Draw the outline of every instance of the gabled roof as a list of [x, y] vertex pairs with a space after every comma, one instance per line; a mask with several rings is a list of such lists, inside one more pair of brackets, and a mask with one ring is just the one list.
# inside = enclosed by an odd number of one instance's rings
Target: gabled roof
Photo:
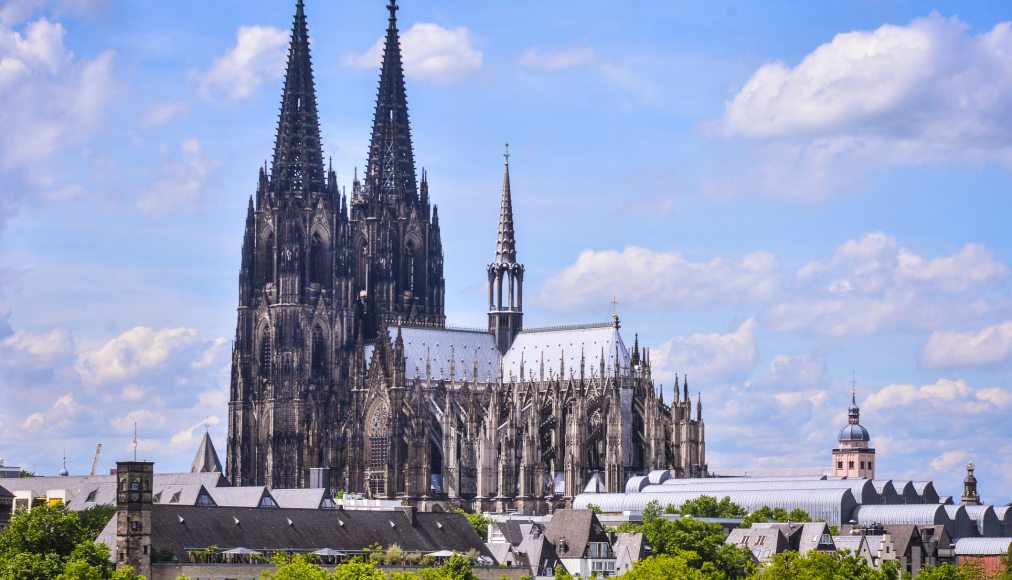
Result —
[[552, 542], [540, 532], [540, 527], [532, 529], [536, 532], [528, 535], [521, 544], [518, 550], [521, 554], [525, 555], [529, 564], [532, 576], [551, 576], [556, 566], [561, 563]]
[[301, 489], [273, 489], [269, 492], [280, 508], [307, 509], [320, 509], [325, 499], [331, 498], [329, 492], [324, 488], [303, 488]]
[[554, 545], [556, 553], [562, 558], [582, 558], [586, 551], [589, 542], [603, 542], [611, 545], [605, 529], [591, 509], [561, 509], [554, 512], [544, 534]]
[[578, 378], [582, 354], [586, 376], [599, 375], [602, 350], [607, 373], [614, 373], [616, 347], [618, 351], [619, 365], [624, 369], [629, 369], [630, 355], [618, 331], [611, 322], [592, 325], [524, 330], [518, 334], [510, 348], [503, 357], [503, 367], [506, 378], [519, 378], [521, 357], [523, 358], [526, 376], [533, 370], [535, 378], [539, 378], [542, 356], [545, 362], [545, 375], [557, 377], [562, 363], [567, 378], [570, 374], [570, 368]]
[[726, 539], [724, 543], [750, 549], [757, 561], [768, 561], [772, 555], [782, 553], [792, 548], [788, 540], [779, 527], [758, 527], [754, 526], [750, 528], [739, 528], [732, 530]]
[[205, 431], [191, 466], [191, 473], [222, 473], [223, 470], [216, 451], [207, 431]]
[[910, 557], [910, 550], [923, 550], [919, 529], [917, 525], [905, 524], [883, 525], [883, 527], [890, 535], [892, 539], [895, 551], [898, 556]]
[[482, 540], [461, 514], [418, 512], [410, 508], [385, 511], [357, 510], [308, 510], [154, 505], [151, 512], [152, 545], [155, 550], [166, 548], [173, 549], [180, 560], [185, 560], [185, 549], [199, 549], [214, 545], [226, 549], [240, 546], [257, 550], [308, 552], [325, 548], [348, 552], [360, 551], [375, 543], [385, 547], [396, 544], [406, 551], [429, 552], [450, 549], [463, 552], [473, 549], [484, 555], [490, 555]]

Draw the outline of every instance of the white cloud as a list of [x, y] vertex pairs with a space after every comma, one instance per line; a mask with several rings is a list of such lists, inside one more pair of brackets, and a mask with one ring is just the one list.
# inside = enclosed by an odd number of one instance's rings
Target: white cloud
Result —
[[0, 27], [0, 98], [6, 103], [0, 114], [0, 166], [11, 169], [41, 168], [37, 165], [57, 152], [80, 142], [97, 127], [116, 87], [112, 72], [113, 53], [109, 50], [90, 60], [77, 62], [72, 52], [64, 45], [63, 38], [66, 32], [61, 24], [41, 18], [28, 24], [23, 32]]
[[771, 329], [779, 331], [802, 331], [834, 336], [870, 335], [880, 331], [901, 328], [936, 328], [959, 321], [978, 319], [992, 312], [996, 306], [984, 299], [991, 290], [1001, 288], [1009, 278], [1009, 267], [995, 259], [990, 251], [980, 245], [968, 244], [951, 255], [934, 258], [925, 258], [898, 244], [895, 237], [874, 231], [840, 245], [829, 260], [808, 262], [797, 269], [790, 299], [771, 306], [764, 315]]
[[207, 97], [223, 96], [231, 100], [237, 100], [249, 97], [263, 82], [280, 79], [284, 73], [287, 50], [290, 37], [288, 32], [277, 28], [265, 26], [240, 26], [237, 31], [237, 44], [214, 61], [210, 69], [199, 75], [201, 92]]
[[966, 453], [961, 451], [947, 451], [929, 461], [933, 470], [940, 471], [950, 471], [962, 463], [966, 457]]
[[756, 190], [797, 199], [816, 200], [850, 189], [865, 175], [894, 165], [952, 159], [995, 159], [1012, 162], [1012, 132], [1004, 121], [1012, 104], [1012, 67], [1007, 56], [1012, 52], [1012, 25], [1006, 21], [981, 34], [968, 34], [968, 26], [956, 19], [932, 14], [904, 26], [884, 25], [875, 30], [841, 33], [809, 54], [794, 67], [778, 61], [760, 67], [726, 106], [717, 128], [722, 135], [760, 142], [754, 153], [757, 169], [732, 188]]
[[194, 367], [193, 360], [200, 360], [208, 350], [217, 350], [223, 345], [223, 339], [209, 340], [200, 337], [195, 330], [184, 328], [157, 330], [146, 327], [136, 327], [122, 333], [96, 350], [81, 353], [75, 366], [86, 383], [97, 385], [130, 380], [166, 369], [176, 371]]
[[727, 334], [711, 333], [707, 334], [699, 333], [688, 336], [674, 337], [651, 351], [651, 361], [655, 378], [668, 381], [673, 380], [675, 373], [683, 373], [689, 376], [692, 383], [710, 389], [715, 383], [723, 385], [740, 383], [751, 374], [757, 363], [757, 345], [754, 335], [757, 325], [755, 319], [747, 319], [735, 330]]
[[555, 51], [547, 51], [536, 48], [529, 48], [522, 53], [517, 61], [519, 65], [528, 68], [549, 71], [556, 71], [588, 65], [595, 61], [596, 53], [591, 47], [571, 47]]
[[48, 366], [73, 355], [75, 348], [73, 339], [69, 331], [65, 328], [57, 328], [43, 333], [33, 333], [21, 330], [12, 335], [0, 340], [0, 367], [43, 367]]
[[768, 368], [767, 374], [756, 381], [755, 385], [764, 388], [785, 388], [810, 389], [823, 387], [827, 381], [828, 369], [825, 360], [809, 355], [794, 356], [784, 355], [776, 355], [773, 359]]
[[936, 404], [941, 402], [948, 403], [958, 400], [965, 400], [971, 395], [971, 390], [966, 381], [961, 379], [957, 380], [939, 379], [936, 383], [919, 386], [908, 384], [890, 384], [866, 398], [863, 406], [868, 410], [886, 409], [897, 407], [905, 407], [918, 402]]
[[702, 262], [691, 262], [677, 252], [659, 252], [635, 246], [628, 246], [623, 250], [584, 250], [574, 263], [546, 281], [541, 291], [542, 300], [553, 307], [564, 309], [577, 309], [596, 304], [606, 304], [614, 295], [631, 304], [653, 308], [669, 305], [688, 307], [704, 307], [741, 302], [759, 302], [771, 299], [780, 287], [780, 265], [774, 256], [767, 252], [755, 252], [736, 259], [718, 257]]
[[[475, 73], [483, 67], [483, 53], [474, 46], [474, 41], [469, 30], [464, 25], [451, 29], [442, 27], [434, 23], [415, 23], [409, 30], [401, 34], [400, 41], [404, 70], [406, 75], [417, 80], [450, 83], [459, 81]], [[350, 54], [345, 56], [343, 61], [346, 66], [373, 68], [379, 67], [382, 60], [385, 38], [381, 38], [368, 50], [360, 55]]]
[[161, 126], [183, 115], [187, 111], [188, 107], [187, 103], [176, 101], [167, 101], [153, 105], [144, 116], [141, 122], [142, 127], [149, 128]]
[[137, 204], [138, 209], [147, 213], [158, 214], [193, 206], [198, 202], [208, 178], [218, 165], [218, 161], [204, 152], [200, 141], [196, 139], [189, 139], [182, 142], [179, 147], [179, 157], [166, 160], [161, 167], [161, 177], [140, 194]]
[[921, 358], [922, 364], [928, 368], [945, 368], [979, 366], [993, 366], [1012, 361], [1012, 321], [1005, 322], [983, 328], [978, 331], [945, 331], [937, 330], [932, 333], [924, 347]]

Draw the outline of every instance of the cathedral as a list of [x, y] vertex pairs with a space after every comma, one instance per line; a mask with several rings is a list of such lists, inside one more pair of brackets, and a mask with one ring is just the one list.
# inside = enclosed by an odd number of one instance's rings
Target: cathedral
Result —
[[676, 380], [674, 400], [666, 404], [652, 381], [649, 350], [623, 341], [618, 315], [603, 323], [525, 329], [523, 318], [524, 265], [519, 261], [506, 152], [494, 253], [484, 273], [488, 287], [488, 329], [456, 329], [445, 325], [443, 251], [437, 207], [431, 202], [426, 171], [417, 174], [412, 146], [395, 2], [391, 0], [367, 163], [361, 179], [356, 173], [350, 192], [338, 186], [334, 170], [324, 165], [305, 9], [302, 0], [297, 1], [272, 162], [261, 168], [247, 211], [241, 261], [236, 335], [233, 348], [228, 430], [227, 476], [235, 486], [308, 487], [311, 476], [327, 486], [376, 498], [399, 498], [416, 505], [440, 503], [474, 509], [541, 513], [564, 505], [586, 489], [622, 492], [629, 477], [667, 469], [674, 478], [707, 476], [701, 402], [692, 403], [687, 379]]

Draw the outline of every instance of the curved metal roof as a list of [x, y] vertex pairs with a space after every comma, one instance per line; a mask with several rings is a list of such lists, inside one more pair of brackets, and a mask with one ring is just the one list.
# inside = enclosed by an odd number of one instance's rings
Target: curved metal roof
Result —
[[[907, 480], [892, 480], [895, 489], [899, 496], [902, 503], [909, 504], [916, 504], [925, 503], [921, 495], [916, 490], [912, 482]], [[938, 502], [930, 502], [934, 504]]]
[[966, 513], [976, 526], [977, 534], [983, 537], [1001, 537], [1005, 535], [1005, 531], [1003, 523], [998, 517], [993, 506], [985, 505], [977, 506], [965, 506]]
[[922, 499], [923, 503], [939, 503], [940, 498], [931, 481], [912, 481], [911, 483], [917, 493]]
[[1002, 524], [1005, 536], [1012, 537], [1012, 505], [1005, 505], [1001, 506], [992, 506], [997, 517]]
[[902, 499], [896, 489], [891, 480], [873, 480], [872, 483], [879, 495], [881, 503], [888, 504], [898, 504], [902, 503]]
[[976, 555], [1001, 555], [1007, 553], [1012, 542], [1012, 538], [963, 538], [955, 541], [955, 552], [957, 556]]
[[851, 517], [860, 525], [880, 524], [947, 525], [947, 531], [952, 522], [943, 506], [937, 504], [933, 505], [916, 504], [912, 505], [904, 504], [900, 505], [863, 505], [856, 508]]
[[644, 493], [666, 493], [675, 491], [684, 492], [699, 492], [705, 495], [713, 495], [719, 499], [725, 495], [725, 491], [797, 490], [849, 489], [859, 504], [870, 503], [881, 503], [880, 497], [870, 480], [865, 479], [843, 480], [810, 480], [788, 481], [761, 481], [750, 478], [735, 478], [731, 481], [723, 480], [701, 481], [685, 485], [649, 485], [640, 490]]
[[969, 515], [966, 508], [961, 505], [942, 505], [944, 509], [953, 523], [953, 530], [950, 530], [950, 535], [953, 539], [971, 537], [978, 535], [976, 525]]
[[702, 478], [671, 478], [663, 482], [664, 485], [678, 486], [689, 485], [696, 483], [711, 483], [717, 481], [737, 482], [740, 481], [761, 481], [765, 482], [780, 481], [824, 481], [828, 479], [838, 480], [843, 478], [829, 478], [824, 475], [810, 475], [808, 476], [763, 476], [759, 477], [747, 476], [714, 477]]
[[625, 487], [625, 493], [634, 493], [639, 492], [650, 483], [646, 476], [634, 476], [627, 481]]
[[[789, 510], [799, 508], [807, 512], [816, 520], [823, 520], [832, 525], [839, 525], [843, 521], [848, 521], [851, 513], [858, 505], [849, 489], [836, 489], [807, 489], [803, 494], [795, 490], [724, 490], [720, 495], [729, 497], [731, 501], [744, 507], [751, 512], [766, 506], [783, 508]], [[605, 512], [641, 512], [648, 502], [657, 501], [663, 506], [670, 504], [677, 507], [686, 502], [707, 495], [713, 495], [713, 491], [683, 491], [644, 493], [579, 494], [574, 500], [573, 507], [586, 509], [589, 504], [597, 505]]]
[[667, 470], [656, 470], [650, 472], [647, 477], [651, 484], [661, 484], [670, 479], [670, 472]]

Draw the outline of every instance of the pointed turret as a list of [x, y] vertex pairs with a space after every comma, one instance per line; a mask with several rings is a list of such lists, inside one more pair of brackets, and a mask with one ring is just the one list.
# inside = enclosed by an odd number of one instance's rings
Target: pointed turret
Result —
[[323, 158], [306, 20], [303, 3], [298, 0], [293, 26], [273, 160], [272, 175], [274, 192], [280, 197], [307, 197], [311, 194], [319, 194], [325, 191]]
[[[506, 353], [517, 334], [522, 330], [522, 307], [524, 266], [516, 262], [517, 253], [513, 219], [509, 172], [509, 150], [506, 144], [502, 194], [495, 257], [494, 262], [488, 265], [489, 331], [495, 334], [497, 346], [501, 353]], [[560, 379], [564, 374], [564, 369], [560, 369]]]
[[191, 466], [191, 473], [222, 473], [222, 468], [215, 449], [207, 431], [206, 430], [201, 441], [194, 459]]
[[510, 187], [508, 144], [506, 147], [502, 193], [495, 259], [496, 264], [512, 264], [516, 262], [516, 246]]
[[388, 6], [389, 16], [369, 154], [366, 179], [371, 190], [366, 194], [380, 197], [391, 204], [401, 201], [416, 201], [415, 169], [411, 139], [403, 69], [396, 15], [398, 8], [395, 0], [390, 0]]

